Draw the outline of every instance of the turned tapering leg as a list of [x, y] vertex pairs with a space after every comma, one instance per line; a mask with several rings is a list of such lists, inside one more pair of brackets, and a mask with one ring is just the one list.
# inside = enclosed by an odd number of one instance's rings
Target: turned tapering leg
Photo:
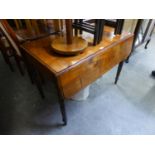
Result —
[[14, 55], [15, 60], [18, 68], [22, 76], [24, 76], [24, 72], [22, 67], [20, 58], [16, 55]]
[[116, 85], [119, 78], [123, 65], [124, 61], [121, 61], [119, 64], [116, 76], [115, 81], [115, 83]]
[[42, 87], [42, 84], [39, 73], [38, 72], [35, 68], [34, 71], [34, 77], [36, 85], [42, 98], [44, 99], [45, 97]]
[[59, 102], [60, 109], [62, 117], [63, 125], [67, 125], [67, 117], [65, 105], [65, 101], [63, 97], [60, 92], [60, 89], [59, 88], [57, 79], [55, 77], [55, 82], [56, 86], [55, 84], [58, 96], [58, 101], [59, 99], [58, 103]]
[[62, 125], [67, 125], [67, 118], [65, 106], [65, 102], [64, 99], [63, 99], [59, 97], [59, 103], [62, 116], [62, 120], [64, 124]]
[[24, 63], [26, 67], [27, 72], [29, 76], [31, 83], [34, 84], [34, 79], [33, 72], [34, 68], [33, 70], [33, 65], [30, 64], [25, 53], [24, 53], [22, 49], [21, 48], [21, 52], [23, 59]]

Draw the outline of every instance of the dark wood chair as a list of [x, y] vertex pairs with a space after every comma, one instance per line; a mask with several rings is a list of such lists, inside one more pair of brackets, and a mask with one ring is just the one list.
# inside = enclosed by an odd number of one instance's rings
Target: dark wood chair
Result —
[[3, 35], [1, 31], [0, 33], [0, 50], [5, 61], [9, 66], [11, 71], [13, 72], [14, 70], [13, 66], [10, 60], [10, 57], [13, 56], [12, 52], [10, 52], [9, 48], [10, 50], [10, 46], [9, 46], [7, 41], [5, 37]]
[[81, 35], [83, 31], [90, 33], [94, 35], [93, 41], [93, 45], [95, 45], [99, 44], [102, 39], [103, 33], [104, 24], [105, 24], [104, 20], [102, 19], [87, 20], [81, 19], [75, 19], [73, 23], [73, 27], [75, 30], [75, 35], [78, 35], [78, 31]]
[[124, 19], [105, 19], [105, 25], [111, 27], [115, 28], [114, 29], [114, 34], [121, 34], [123, 29], [124, 21]]
[[99, 44], [102, 39], [104, 28], [104, 26], [106, 26], [114, 28], [114, 34], [121, 34], [122, 32], [123, 27], [124, 23], [124, 19], [86, 19], [88, 20], [80, 19], [75, 19], [73, 23], [73, 27], [75, 30], [75, 35], [78, 35], [78, 31], [79, 29], [79, 33], [82, 34], [82, 31], [85, 31], [94, 35], [94, 38], [93, 45]]
[[[32, 83], [34, 83], [35, 82], [37, 86], [42, 97], [44, 97], [43, 91], [41, 85], [40, 76], [34, 67], [30, 64], [32, 63], [26, 60], [24, 55], [22, 55], [22, 50], [21, 52], [20, 44], [21, 44], [16, 35], [16, 34], [10, 26], [8, 22], [5, 20], [0, 20], [0, 29], [5, 37], [10, 46], [9, 49], [11, 48], [11, 50], [9, 50], [9, 52], [11, 51], [13, 53], [12, 56], [14, 56], [15, 59], [18, 67], [22, 75], [24, 75], [24, 72], [21, 64], [23, 61], [25, 65], [29, 76]], [[10, 62], [9, 64], [8, 57], [9, 59], [10, 55], [7, 55], [8, 50], [6, 50], [4, 46], [1, 46], [1, 48], [3, 52], [3, 56], [4, 56], [7, 63], [13, 68], [11, 64]], [[5, 55], [4, 53], [5, 51]]]
[[18, 39], [19, 42], [22, 43], [26, 41], [29, 41], [37, 39], [48, 36], [49, 35], [59, 33], [63, 30], [62, 29], [61, 24], [62, 22], [63, 21], [54, 19], [55, 20], [49, 19], [21, 19], [23, 20], [17, 19], [13, 19], [15, 20], [9, 20], [8, 22], [12, 23], [11, 25], [9, 24], [15, 34]]
[[11, 57], [14, 57], [16, 63], [19, 70], [22, 76], [23, 74], [24, 76], [24, 73], [21, 62], [21, 55], [20, 51], [18, 47], [14, 41], [11, 37], [7, 30], [6, 29], [5, 24], [4, 26], [2, 21], [1, 19], [0, 24], [1, 37], [0, 40], [0, 48], [5, 61], [9, 66], [12, 71], [14, 71], [13, 67], [10, 60]]

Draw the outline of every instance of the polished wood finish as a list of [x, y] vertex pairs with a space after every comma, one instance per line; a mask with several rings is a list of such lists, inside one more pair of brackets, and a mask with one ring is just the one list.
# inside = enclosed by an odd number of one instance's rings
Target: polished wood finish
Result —
[[133, 39], [133, 35], [117, 35], [110, 39], [104, 39], [99, 45], [95, 46], [90, 46], [85, 49], [82, 54], [75, 56], [66, 57], [57, 55], [51, 50], [50, 45], [54, 38], [54, 36], [52, 36], [42, 39], [34, 41], [27, 43], [25, 43], [22, 47], [26, 53], [41, 64], [46, 68], [55, 76], [56, 76], [59, 82], [61, 89], [61, 94], [62, 92], [64, 98], [69, 98], [76, 93], [85, 87], [93, 82], [103, 74], [112, 68], [123, 60], [125, 60], [130, 53], [131, 51], [132, 43]]
[[72, 44], [73, 42], [73, 36], [72, 23], [72, 19], [67, 19], [65, 20], [66, 24], [66, 36], [67, 44]]
[[61, 54], [62, 55], [76, 55], [80, 53], [86, 49], [88, 45], [87, 41], [80, 37], [73, 37], [72, 39], [72, 43], [70, 44], [68, 44], [65, 37], [59, 37], [57, 38], [52, 42], [51, 46], [53, 50], [57, 53]]
[[95, 53], [89, 57], [84, 59], [82, 63], [79, 63], [76, 67], [72, 67], [69, 71], [66, 71], [59, 76], [59, 78], [61, 85], [64, 97], [66, 98], [70, 98], [70, 97], [78, 92], [93, 82], [116, 65], [123, 60], [125, 60], [130, 52], [132, 44], [132, 38], [129, 38], [124, 42], [117, 44], [119, 45], [112, 46], [112, 47], [102, 51], [102, 50]]
[[67, 19], [65, 20], [66, 26], [66, 32], [63, 34], [66, 35], [62, 37], [62, 36], [57, 37], [54, 41], [53, 39], [51, 46], [53, 50], [57, 53], [64, 55], [74, 55], [78, 54], [83, 51], [85, 50], [88, 45], [87, 41], [81, 37], [76, 37], [78, 36], [73, 37], [72, 20], [73, 19]]

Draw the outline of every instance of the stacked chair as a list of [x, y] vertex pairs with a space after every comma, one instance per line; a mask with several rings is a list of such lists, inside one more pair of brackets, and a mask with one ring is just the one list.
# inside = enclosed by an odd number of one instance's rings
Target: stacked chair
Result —
[[93, 44], [94, 46], [98, 44], [99, 44], [102, 39], [103, 34], [104, 30], [104, 26], [108, 26], [114, 28], [114, 34], [121, 34], [122, 32], [124, 21], [123, 19], [107, 20], [109, 19], [91, 19], [87, 20], [83, 19], [75, 19], [73, 23], [73, 27], [75, 30], [75, 35], [82, 34], [83, 31], [93, 34], [94, 38], [93, 39]]
[[[36, 83], [36, 84], [41, 95], [44, 99], [44, 95], [43, 92], [41, 88], [41, 84], [43, 80], [43, 78], [41, 74], [37, 71], [35, 67], [31, 65], [31, 62], [27, 61], [25, 56], [22, 53], [22, 51], [20, 47], [21, 44], [27, 41], [38, 39], [42, 37], [45, 37], [49, 35], [59, 33], [61, 30], [61, 23], [57, 20], [52, 20], [52, 22], [54, 29], [53, 31], [42, 35], [37, 35], [42, 32], [40, 32], [40, 25], [44, 23], [44, 25], [46, 29], [51, 27], [51, 23], [47, 20], [39, 21], [38, 23], [38, 20], [30, 20], [26, 19], [28, 20], [14, 20], [14, 30], [10, 25], [8, 21], [6, 20], [0, 20], [0, 50], [5, 61], [9, 66], [12, 72], [13, 70], [14, 72], [14, 68], [12, 64], [10, 59], [13, 57], [22, 76], [23, 74], [24, 76], [24, 65], [27, 70], [29, 76], [32, 83]], [[25, 36], [26, 39], [24, 40], [18, 36], [16, 32], [18, 32], [21, 36]]]

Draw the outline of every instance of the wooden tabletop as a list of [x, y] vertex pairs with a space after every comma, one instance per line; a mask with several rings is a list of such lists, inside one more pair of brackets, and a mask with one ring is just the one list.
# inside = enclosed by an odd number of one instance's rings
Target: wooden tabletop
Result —
[[43, 65], [56, 75], [57, 75], [72, 67], [81, 62], [85, 59], [89, 57], [102, 51], [102, 52], [105, 51], [112, 46], [127, 39], [132, 37], [134, 35], [127, 33], [123, 33], [125, 34], [113, 36], [109, 38], [104, 38], [101, 43], [96, 46], [89, 45], [81, 54], [74, 56], [64, 56], [57, 54], [56, 53], [52, 51], [51, 44], [53, 40], [56, 36], [51, 35], [51, 36], [36, 40], [25, 43], [21, 46], [27, 53], [36, 59]]

